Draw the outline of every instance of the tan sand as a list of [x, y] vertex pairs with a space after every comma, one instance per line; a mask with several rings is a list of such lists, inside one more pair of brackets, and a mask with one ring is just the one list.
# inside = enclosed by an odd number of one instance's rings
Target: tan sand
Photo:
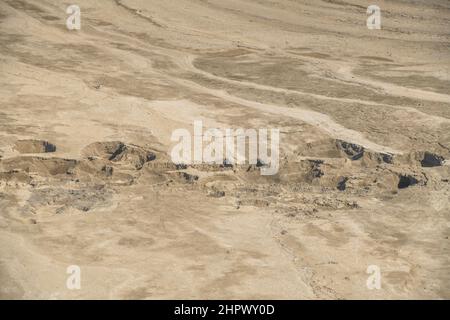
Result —
[[[382, 30], [367, 30], [366, 23], [368, 1], [208, 0], [154, 0], [76, 1], [81, 10], [81, 30], [66, 29], [66, 3], [54, 0], [2, 0], [0, 10], [0, 298], [5, 299], [371, 299], [450, 299], [449, 239], [450, 215], [450, 106], [450, 3], [444, 0], [402, 1], [378, 1], [382, 14]], [[176, 166], [170, 158], [172, 131], [178, 128], [192, 129], [194, 120], [202, 120], [205, 128], [280, 128], [280, 170], [275, 176], [261, 176], [257, 166]], [[81, 268], [81, 289], [67, 288], [67, 268], [73, 264]], [[369, 289], [366, 284], [369, 265], [380, 267], [381, 289]]]

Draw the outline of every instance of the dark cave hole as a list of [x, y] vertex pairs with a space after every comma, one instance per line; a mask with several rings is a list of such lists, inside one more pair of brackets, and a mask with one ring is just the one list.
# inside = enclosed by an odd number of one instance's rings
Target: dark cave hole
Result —
[[418, 180], [411, 176], [409, 176], [402, 175], [399, 180], [398, 187], [400, 189], [408, 188], [410, 186], [414, 185], [418, 183]]

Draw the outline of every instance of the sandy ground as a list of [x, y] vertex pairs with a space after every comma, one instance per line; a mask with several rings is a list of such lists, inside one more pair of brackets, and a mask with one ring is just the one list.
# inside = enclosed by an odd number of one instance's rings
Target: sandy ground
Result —
[[[450, 217], [450, 142], [450, 3], [444, 0], [376, 1], [382, 11], [382, 30], [366, 29], [366, 7], [373, 2], [360, 0], [257, 0], [162, 0], [76, 0], [81, 9], [81, 31], [66, 29], [66, 8], [71, 3], [53, 0], [0, 0], [0, 298], [7, 299], [159, 299], [163, 298], [214, 299], [395, 299], [450, 299], [449, 235]], [[280, 170], [275, 176], [262, 176], [256, 166], [176, 166], [170, 161], [171, 135], [176, 128], [192, 129], [194, 120], [202, 120], [206, 128], [280, 128]], [[68, 265], [81, 267], [81, 289], [71, 291], [66, 285]], [[366, 284], [370, 264], [381, 268], [381, 289], [370, 290]]]

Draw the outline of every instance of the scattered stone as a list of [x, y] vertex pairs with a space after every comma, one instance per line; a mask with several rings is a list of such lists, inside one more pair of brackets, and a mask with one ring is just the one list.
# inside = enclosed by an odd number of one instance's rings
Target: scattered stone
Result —
[[360, 159], [363, 155], [364, 151], [364, 147], [361, 146], [356, 144], [337, 139], [336, 141], [336, 145], [338, 149], [342, 151], [352, 160], [356, 160]]
[[192, 183], [196, 182], [199, 178], [197, 175], [190, 174], [186, 172], [174, 172], [170, 173], [174, 176], [175, 176], [183, 182]]
[[225, 191], [213, 190], [208, 192], [208, 196], [216, 198], [220, 198], [225, 196]]
[[337, 184], [337, 189], [341, 191], [344, 191], [346, 188], [346, 182], [348, 181], [348, 177], [340, 177]]
[[89, 145], [82, 150], [83, 156], [89, 159], [100, 158], [121, 164], [130, 166], [139, 171], [145, 163], [156, 159], [156, 155], [153, 153], [139, 146], [125, 144], [119, 141], [112, 141], [110, 142], [96, 142]]
[[102, 167], [101, 171], [108, 177], [112, 176], [113, 172], [113, 167], [109, 166], [106, 166], [106, 165]]
[[354, 161], [357, 160], [362, 160], [364, 164], [368, 165], [375, 164], [384, 163], [393, 164], [393, 155], [388, 153], [375, 152], [370, 150], [365, 149], [364, 147], [356, 144], [336, 139], [336, 147], [349, 158]]

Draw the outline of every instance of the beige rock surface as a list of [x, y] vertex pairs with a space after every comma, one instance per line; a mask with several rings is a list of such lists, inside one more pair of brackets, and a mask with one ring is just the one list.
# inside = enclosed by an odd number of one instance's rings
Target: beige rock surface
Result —
[[[377, 1], [382, 11], [382, 30], [367, 30], [366, 23], [368, 1], [208, 0], [127, 0], [75, 1], [81, 9], [81, 31], [66, 29], [67, 3], [55, 0], [1, 0], [0, 11], [0, 298], [5, 299], [171, 299], [413, 299], [450, 299], [449, 237], [450, 233], [450, 93], [450, 3], [444, 0], [402, 1]], [[171, 134], [177, 127], [192, 130], [193, 120], [202, 120], [205, 128], [280, 128], [280, 173], [263, 177], [256, 166], [177, 166], [170, 161]], [[81, 269], [81, 290], [68, 290], [66, 267], [77, 264]], [[369, 265], [380, 266], [381, 290], [369, 290], [366, 285]], [[55, 149], [45, 153], [47, 140]]]

